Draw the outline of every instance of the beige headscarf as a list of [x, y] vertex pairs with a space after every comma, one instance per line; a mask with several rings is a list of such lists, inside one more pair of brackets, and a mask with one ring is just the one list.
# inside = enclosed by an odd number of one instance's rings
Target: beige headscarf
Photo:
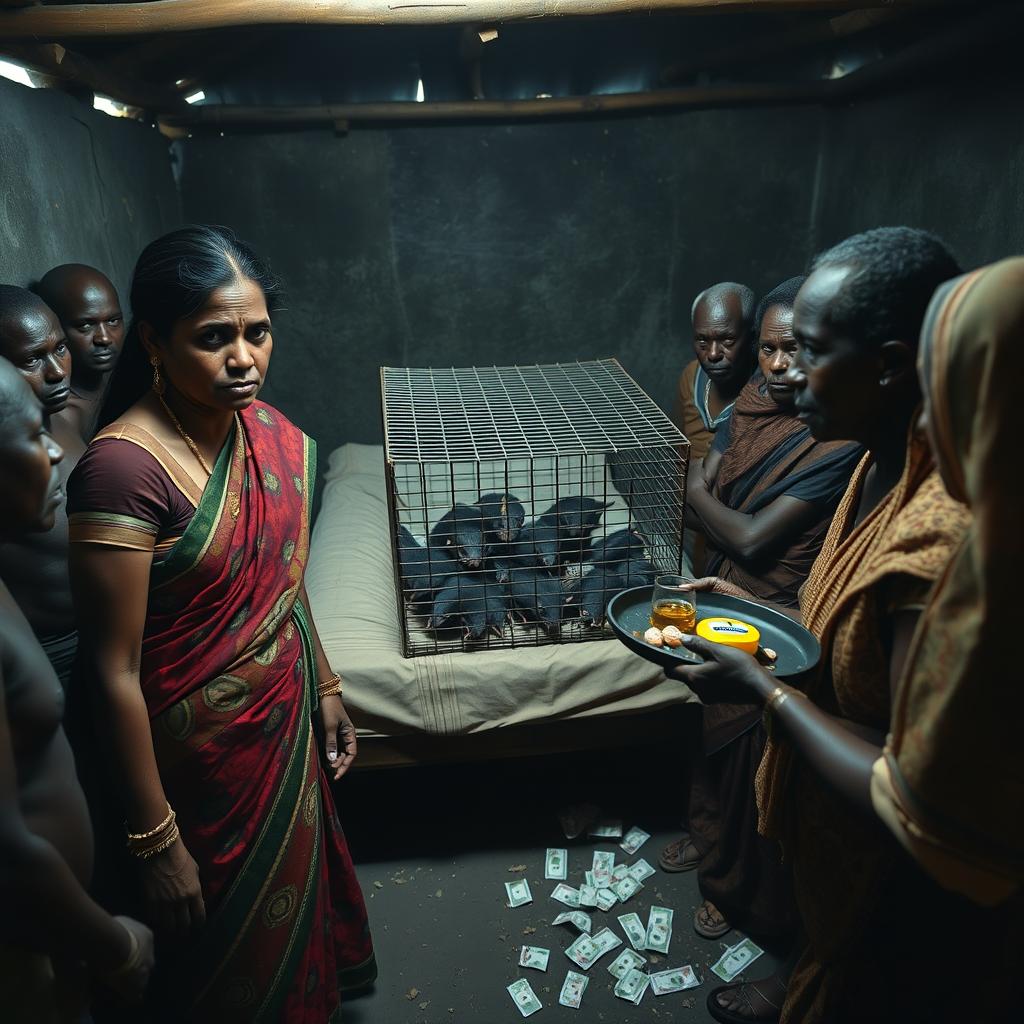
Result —
[[923, 331], [920, 366], [929, 396], [929, 413], [938, 464], [950, 493], [970, 506], [973, 519], [964, 540], [939, 581], [921, 621], [896, 696], [886, 755], [877, 762], [871, 791], [877, 811], [909, 851], [942, 884], [983, 903], [999, 902], [1017, 889], [1024, 878], [1024, 594], [1024, 513], [1020, 421], [1013, 412], [1024, 381], [1024, 259], [1015, 257], [945, 284], [934, 297]]

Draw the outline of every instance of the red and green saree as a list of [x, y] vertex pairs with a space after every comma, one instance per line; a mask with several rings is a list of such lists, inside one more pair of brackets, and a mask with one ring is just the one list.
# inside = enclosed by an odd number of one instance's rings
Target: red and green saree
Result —
[[[364, 904], [315, 742], [310, 718], [316, 706], [315, 667], [308, 614], [298, 599], [308, 556], [310, 508], [315, 462], [315, 444], [273, 408], [257, 403], [241, 413], [201, 495], [192, 495], [195, 513], [170, 545], [158, 516], [144, 514], [148, 503], [90, 500], [89, 474], [103, 475], [103, 461], [117, 460], [122, 468], [146, 451], [176, 483], [182, 473], [159, 443], [138, 428], [107, 428], [93, 443], [71, 497], [73, 540], [155, 549], [140, 672], [162, 782], [177, 817], [185, 845], [199, 866], [208, 916], [206, 927], [185, 952], [158, 966], [157, 1000], [188, 1022], [320, 1024], [340, 1019], [339, 992], [368, 984], [377, 973]], [[124, 494], [132, 488], [122, 472]]]

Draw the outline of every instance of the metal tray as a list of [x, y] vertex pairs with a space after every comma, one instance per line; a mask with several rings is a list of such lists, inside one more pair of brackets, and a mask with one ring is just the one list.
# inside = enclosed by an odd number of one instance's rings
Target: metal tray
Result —
[[[761, 646], [774, 649], [777, 653], [773, 674], [780, 677], [795, 676], [813, 667], [820, 659], [820, 645], [814, 636], [801, 625], [781, 612], [744, 599], [702, 591], [697, 593], [698, 621], [715, 616], [735, 617], [756, 627], [761, 633]], [[653, 591], [652, 585], [624, 590], [613, 597], [607, 606], [607, 619], [620, 640], [635, 653], [666, 668], [681, 663], [700, 663], [703, 659], [684, 648], [658, 648], [643, 642], [642, 633], [651, 625], [649, 620]]]

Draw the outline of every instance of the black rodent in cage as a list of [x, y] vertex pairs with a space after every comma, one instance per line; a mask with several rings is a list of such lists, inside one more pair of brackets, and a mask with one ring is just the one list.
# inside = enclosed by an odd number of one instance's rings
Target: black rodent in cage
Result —
[[540, 366], [430, 369], [381, 368], [386, 473], [397, 604], [405, 656], [603, 639], [606, 602], [619, 590], [652, 582], [656, 572], [680, 572], [683, 562], [683, 519], [689, 443], [615, 359]]

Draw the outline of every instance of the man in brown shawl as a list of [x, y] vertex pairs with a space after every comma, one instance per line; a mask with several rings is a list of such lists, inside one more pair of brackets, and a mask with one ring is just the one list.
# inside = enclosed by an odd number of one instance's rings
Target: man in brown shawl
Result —
[[[819, 551], [836, 507], [864, 450], [854, 443], [817, 441], [794, 413], [794, 388], [784, 379], [797, 344], [792, 334], [793, 304], [805, 277], [793, 277], [761, 299], [756, 316], [759, 372], [739, 393], [730, 422], [719, 429], [701, 473], [692, 474], [687, 496], [710, 542], [707, 571], [758, 599], [796, 608], [798, 593]], [[717, 939], [735, 925], [768, 944], [793, 938], [792, 893], [775, 844], [757, 835], [752, 781], [765, 745], [760, 706], [721, 704], [704, 708], [702, 747], [693, 758], [688, 820], [690, 832], [664, 849], [659, 862], [667, 872], [698, 868], [698, 882], [704, 901], [693, 918], [695, 930], [704, 938]]]

